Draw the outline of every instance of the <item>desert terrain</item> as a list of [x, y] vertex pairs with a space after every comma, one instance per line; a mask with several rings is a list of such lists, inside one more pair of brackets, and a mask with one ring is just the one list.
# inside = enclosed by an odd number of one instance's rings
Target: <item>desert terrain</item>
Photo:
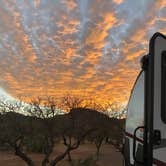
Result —
[[[94, 161], [94, 166], [121, 166], [122, 164], [123, 158], [120, 152], [117, 151], [113, 146], [106, 144], [107, 145], [102, 145], [99, 158], [95, 163]], [[96, 160], [95, 153], [96, 149], [94, 145], [92, 144], [86, 144], [82, 145], [77, 149], [72, 152], [72, 158], [74, 161], [74, 163], [76, 163], [80, 160], [83, 161], [87, 159], [94, 158], [94, 160]], [[19, 157], [15, 156], [13, 152], [7, 152], [1, 151], [0, 154], [0, 166], [26, 166], [26, 165]], [[35, 162], [36, 166], [40, 166], [41, 164], [42, 154], [29, 154]], [[59, 153], [63, 152], [64, 148], [65, 148], [63, 145], [59, 144], [57, 145], [56, 145], [54, 150], [53, 155], [59, 154]], [[58, 165], [59, 166], [70, 166], [69, 162], [68, 161], [66, 157], [65, 159], [59, 162]]]

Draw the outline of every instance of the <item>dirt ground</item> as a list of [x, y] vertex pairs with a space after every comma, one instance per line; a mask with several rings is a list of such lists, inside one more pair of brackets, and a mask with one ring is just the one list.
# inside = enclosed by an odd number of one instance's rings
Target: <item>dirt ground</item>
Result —
[[[111, 145], [103, 145], [101, 148], [99, 159], [97, 162], [97, 166], [122, 166], [122, 161], [123, 159], [121, 153], [116, 151]], [[16, 156], [15, 156], [13, 152], [0, 152], [0, 166], [27, 166], [21, 159]], [[81, 145], [79, 148], [72, 152], [72, 157], [74, 160], [78, 160], [79, 159], [83, 160], [93, 155], [94, 156], [96, 150], [94, 145], [92, 144], [84, 144], [86, 145]], [[33, 160], [37, 166], [41, 166], [41, 164], [42, 154], [29, 154], [29, 155]], [[55, 148], [52, 157], [63, 152], [63, 151], [65, 147], [62, 145], [59, 144], [55, 146]], [[67, 160], [67, 158], [65, 158], [65, 159], [59, 162], [58, 166], [70, 166]]]

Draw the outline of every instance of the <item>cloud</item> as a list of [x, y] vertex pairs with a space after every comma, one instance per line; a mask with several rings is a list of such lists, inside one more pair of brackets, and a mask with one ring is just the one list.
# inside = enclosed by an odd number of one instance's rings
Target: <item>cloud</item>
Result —
[[122, 0], [113, 0], [113, 2], [119, 5], [120, 4], [124, 1]]
[[34, 0], [34, 5], [37, 9], [40, 5], [40, 0]]
[[66, 5], [68, 9], [73, 10], [77, 7], [77, 4], [75, 0], [63, 0], [60, 2]]
[[128, 0], [76, 0], [65, 0], [43, 1], [45, 0], [25, 1], [16, 0], [14, 1], [8, 1], [2, 0], [0, 3], [0, 62], [0, 86], [9, 94], [17, 98], [21, 96], [26, 100], [42, 95], [47, 95], [62, 96], [68, 93], [78, 95], [83, 94], [92, 97], [101, 102], [109, 101], [112, 102], [127, 102], [134, 82], [140, 70], [140, 58], [144, 55], [148, 53], [148, 41], [154, 32], [159, 31], [166, 33], [165, 22], [166, 22], [165, 13], [166, 3], [161, 0], [157, 1], [143, 0], [138, 1]]

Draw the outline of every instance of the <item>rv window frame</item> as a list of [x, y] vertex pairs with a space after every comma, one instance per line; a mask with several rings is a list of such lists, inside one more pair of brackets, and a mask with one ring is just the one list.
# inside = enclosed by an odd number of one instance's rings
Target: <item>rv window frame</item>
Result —
[[166, 100], [165, 102], [166, 96], [166, 50], [164, 51], [162, 51], [161, 60], [161, 90], [162, 88], [161, 95], [161, 120], [164, 121], [162, 122], [166, 124]]

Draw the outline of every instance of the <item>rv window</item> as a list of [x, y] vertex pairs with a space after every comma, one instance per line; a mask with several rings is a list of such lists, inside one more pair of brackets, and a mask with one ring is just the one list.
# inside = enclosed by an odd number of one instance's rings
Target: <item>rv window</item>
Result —
[[164, 123], [166, 123], [166, 100], [165, 102], [166, 98], [166, 51], [163, 51], [162, 54], [162, 63], [161, 68], [162, 66], [161, 71], [161, 118]]
[[[137, 78], [137, 79], [133, 88], [129, 101], [127, 111], [126, 129], [127, 132], [131, 134], [133, 134], [135, 129], [139, 126], [143, 126], [144, 124], [144, 72], [142, 71]], [[142, 137], [142, 132], [141, 132], [139, 137], [143, 138]]]

